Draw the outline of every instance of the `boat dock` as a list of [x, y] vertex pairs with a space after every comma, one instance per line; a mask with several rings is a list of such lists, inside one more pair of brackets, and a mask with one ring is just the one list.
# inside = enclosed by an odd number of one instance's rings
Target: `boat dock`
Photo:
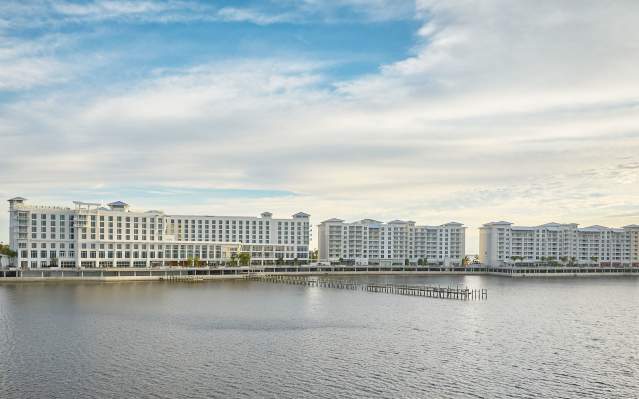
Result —
[[462, 300], [486, 300], [488, 295], [487, 289], [471, 289], [467, 287], [446, 287], [422, 285], [412, 285], [368, 283], [355, 280], [324, 279], [322, 278], [309, 278], [302, 276], [278, 275], [266, 275], [250, 274], [245, 277], [251, 280], [268, 283], [295, 285], [302, 285], [302, 286], [364, 291], [372, 293], [381, 293], [443, 299]]

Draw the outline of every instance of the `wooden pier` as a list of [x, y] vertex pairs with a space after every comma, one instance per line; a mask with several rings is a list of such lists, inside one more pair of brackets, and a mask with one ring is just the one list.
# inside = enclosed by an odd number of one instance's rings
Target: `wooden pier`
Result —
[[205, 280], [203, 277], [195, 275], [171, 275], [167, 276], [161, 277], [159, 279], [160, 281], [175, 282], [186, 282], [190, 283], [197, 282], [201, 282]]
[[314, 287], [329, 288], [364, 291], [372, 293], [381, 293], [443, 299], [462, 300], [487, 300], [487, 289], [470, 289], [466, 287], [446, 287], [422, 285], [412, 285], [390, 284], [366, 283], [358, 281], [348, 280], [313, 278], [309, 278], [302, 276], [276, 275], [263, 275], [251, 274], [246, 276], [247, 279], [263, 282]]

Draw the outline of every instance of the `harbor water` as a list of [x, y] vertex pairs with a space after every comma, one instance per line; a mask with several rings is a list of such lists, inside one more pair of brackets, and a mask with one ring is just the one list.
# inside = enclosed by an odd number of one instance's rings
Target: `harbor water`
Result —
[[639, 278], [506, 278], [494, 276], [356, 277], [367, 282], [453, 286], [488, 289], [489, 297], [483, 301], [458, 301], [306, 286], [270, 284], [257, 281], [155, 282], [86, 282], [0, 283], [0, 398], [177, 398], [251, 398], [363, 398], [486, 397], [639, 398]]

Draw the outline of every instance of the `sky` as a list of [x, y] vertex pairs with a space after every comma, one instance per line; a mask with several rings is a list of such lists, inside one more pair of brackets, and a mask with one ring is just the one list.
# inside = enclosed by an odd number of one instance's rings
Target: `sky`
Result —
[[[310, 213], [314, 226], [327, 218], [392, 220], [404, 219], [431, 226], [457, 220], [467, 226], [467, 253], [478, 253], [478, 226], [489, 221], [505, 220], [524, 225], [558, 222], [622, 226], [639, 221], [639, 1], [595, 1], [275, 0], [253, 1], [128, 0], [7, 0], [0, 2], [0, 199], [21, 195], [38, 204], [71, 205], [71, 200], [100, 201], [125, 200], [135, 209], [161, 209], [170, 214], [255, 215], [267, 210], [283, 218], [301, 210]], [[8, 239], [7, 212], [0, 212], [0, 242]]]

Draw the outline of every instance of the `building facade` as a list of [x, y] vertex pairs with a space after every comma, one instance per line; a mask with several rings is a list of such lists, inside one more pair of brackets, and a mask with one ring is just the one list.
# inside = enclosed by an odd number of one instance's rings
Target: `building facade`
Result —
[[639, 225], [629, 225], [622, 228], [611, 228], [597, 225], [583, 228], [579, 228], [577, 224], [571, 223], [567, 224], [549, 223], [538, 226], [515, 226], [508, 221], [485, 223], [480, 229], [480, 263], [496, 266], [521, 263], [534, 264], [553, 262], [568, 264], [612, 266], [634, 265], [639, 267]]
[[132, 211], [126, 203], [118, 201], [110, 203], [106, 208], [100, 204], [75, 201], [74, 209], [64, 207], [29, 205], [25, 198], [18, 197], [10, 199], [10, 247], [18, 252], [17, 265], [24, 268], [59, 267], [144, 267], [184, 265], [187, 261], [191, 264], [210, 265], [220, 265], [235, 261], [240, 253], [250, 253], [252, 264], [307, 263], [309, 255], [310, 228], [309, 221], [310, 215], [300, 212], [287, 219], [275, 219], [270, 212], [264, 212], [258, 217], [167, 215], [161, 211]]
[[362, 265], [381, 265], [431, 263], [443, 264], [447, 265], [460, 263], [465, 254], [465, 228], [461, 223], [452, 222], [438, 226], [420, 226], [411, 221], [396, 220], [386, 223], [370, 219], [347, 223], [340, 219], [330, 219], [321, 223], [318, 227], [319, 255], [320, 261], [336, 262], [340, 261]]

